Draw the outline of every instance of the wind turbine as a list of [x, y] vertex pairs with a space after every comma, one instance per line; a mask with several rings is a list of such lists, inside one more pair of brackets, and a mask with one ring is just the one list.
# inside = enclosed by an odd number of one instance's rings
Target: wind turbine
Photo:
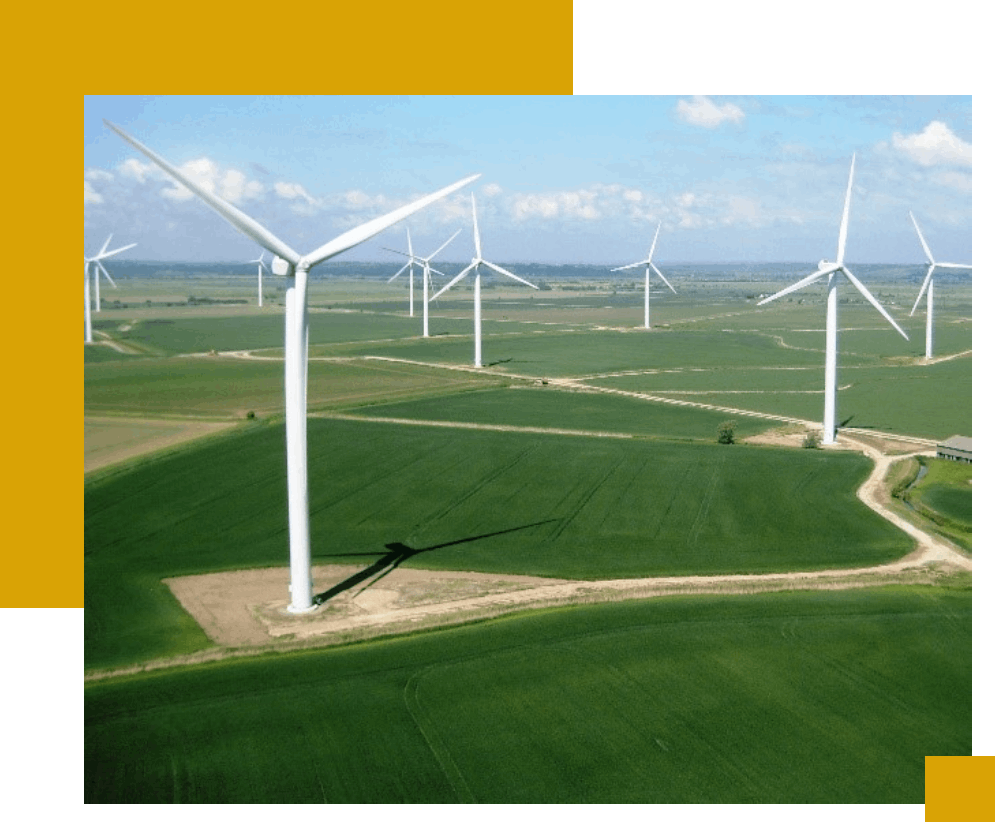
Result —
[[114, 288], [118, 288], [102, 263], [103, 260], [136, 246], [137, 244], [133, 243], [110, 251], [106, 250], [113, 235], [109, 235], [98, 254], [90, 258], [84, 257], [84, 269], [85, 343], [92, 343], [92, 325], [91, 327], [89, 272], [90, 264], [94, 263], [94, 277], [96, 293], [96, 311], [100, 311], [99, 277], [101, 272], [105, 275]]
[[474, 297], [475, 358], [474, 363], [475, 367], [482, 367], [481, 318], [480, 274], [479, 267], [483, 265], [498, 273], [509, 277], [537, 290], [538, 287], [501, 267], [487, 261], [482, 258], [481, 244], [474, 197], [471, 192], [471, 198], [474, 230], [475, 256], [469, 265], [434, 295], [431, 299], [434, 300], [466, 276], [471, 270], [475, 272]]
[[855, 153], [852, 160], [839, 233], [837, 256], [835, 262], [820, 260], [817, 271], [788, 287], [760, 301], [757, 305], [763, 305], [815, 282], [824, 277], [828, 278], [826, 338], [825, 393], [823, 445], [831, 445], [836, 443], [836, 400], [837, 380], [836, 375], [837, 353], [837, 296], [838, 286], [843, 277], [849, 280], [857, 289], [907, 341], [908, 337], [867, 289], [845, 266], [843, 262], [847, 233], [855, 160]]
[[644, 327], [650, 329], [649, 311], [650, 289], [650, 267], [654, 270], [668, 287], [676, 294], [676, 291], [652, 261], [656, 243], [662, 223], [659, 223], [650, 248], [649, 253], [646, 259], [622, 267], [611, 269], [612, 272], [621, 271], [645, 265]]
[[311, 268], [357, 245], [428, 205], [477, 179], [480, 175], [473, 175], [375, 219], [349, 230], [307, 254], [301, 255], [259, 223], [226, 201], [203, 188], [167, 161], [116, 126], [104, 120], [106, 125], [216, 211], [235, 228], [274, 254], [272, 270], [275, 275], [287, 277], [285, 325], [285, 393], [286, 415], [290, 571], [290, 602], [287, 611], [296, 614], [307, 612], [315, 608], [311, 570], [307, 469], [306, 423], [308, 331], [307, 290], [308, 274]]
[[415, 258], [413, 254], [411, 239], [410, 234], [410, 230], [406, 228], [408, 248], [407, 255], [409, 259], [399, 271], [388, 280], [388, 284], [398, 277], [406, 270], [409, 272], [409, 316], [414, 317], [414, 287], [413, 283]]
[[247, 261], [249, 263], [258, 263], [258, 306], [263, 307], [262, 282], [262, 272], [265, 267], [267, 271], [269, 270], [263, 259], [264, 252], [260, 252], [260, 258]]
[[440, 276], [447, 276], [430, 266], [430, 260], [439, 253], [462, 231], [458, 229], [446, 242], [427, 257], [423, 258], [413, 254], [410, 239], [410, 232], [408, 236], [409, 252], [403, 252], [388, 248], [384, 249], [399, 254], [406, 254], [409, 258], [408, 263], [396, 274], [388, 282], [394, 279], [408, 267], [411, 274], [411, 281], [413, 286], [413, 278], [414, 262], [419, 262], [423, 269], [423, 337], [429, 337], [428, 322], [428, 312], [429, 292], [431, 288], [431, 275], [433, 271]]
[[936, 262], [911, 211], [909, 213], [923, 249], [930, 263], [927, 273], [910, 315], [913, 315], [925, 291], [927, 296], [926, 343], [925, 359], [932, 359], [933, 301], [933, 276], [936, 268], [963, 269], [972, 269], [973, 265]]

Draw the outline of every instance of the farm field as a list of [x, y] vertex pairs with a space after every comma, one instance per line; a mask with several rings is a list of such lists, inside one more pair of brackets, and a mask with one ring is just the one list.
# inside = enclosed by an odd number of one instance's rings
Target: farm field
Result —
[[[869, 472], [869, 461], [853, 452], [827, 452], [416, 427], [372, 422], [313, 419], [309, 426], [312, 554], [315, 563], [373, 561], [393, 542], [422, 552], [410, 559], [409, 567], [507, 573], [575, 579], [751, 572], [850, 567], [893, 560], [911, 550], [912, 541], [857, 501], [852, 493]], [[284, 426], [259, 423], [143, 466], [89, 482], [85, 487], [86, 667], [123, 665], [206, 646], [204, 634], [177, 631], [184, 615], [159, 580], [166, 577], [242, 568], [276, 566], [286, 563]]]
[[723, 597], [684, 597], [563, 609], [358, 646], [212, 664], [89, 683], [85, 689], [86, 802], [542, 803], [546, 802], [735, 803], [924, 803], [924, 755], [970, 755], [971, 619], [969, 591], [896, 588]]
[[[250, 410], [259, 415], [281, 415], [284, 407], [283, 367], [282, 354], [256, 359], [221, 357], [198, 357], [142, 359], [94, 365], [88, 367], [83, 407], [88, 414], [127, 414], [177, 416], [220, 419], [243, 418]], [[359, 360], [330, 362], [315, 360], [309, 364], [308, 408], [315, 410], [369, 403], [441, 392], [451, 393], [495, 384], [492, 378], [403, 364]]]
[[155, 452], [228, 428], [230, 424], [193, 422], [184, 420], [149, 420], [130, 418], [126, 420], [92, 417], [85, 418], [84, 433], [86, 445], [84, 456], [84, 473], [151, 452]]
[[[837, 416], [851, 426], [941, 440], [957, 432], [970, 437], [972, 428], [971, 399], [971, 358], [965, 357], [922, 366], [862, 365], [841, 364], [838, 370]], [[821, 418], [824, 400], [823, 387], [824, 374], [821, 366], [788, 369], [778, 366], [759, 367], [665, 370], [655, 373], [608, 377], [588, 380], [589, 384], [762, 412], [812, 420]]]
[[[240, 285], [213, 278], [137, 283], [141, 303], [102, 312], [94, 326], [121, 350], [98, 344], [85, 349], [85, 665], [86, 683], [86, 802], [923, 802], [923, 755], [970, 754], [970, 582], [959, 578], [939, 585], [772, 594], [679, 596], [553, 608], [350, 646], [120, 675], [121, 669], [218, 649], [161, 580], [223, 571], [287, 567], [286, 482], [281, 294], [267, 289], [268, 305], [211, 303], [212, 294], [254, 299], [254, 276]], [[905, 557], [915, 541], [855, 498], [872, 462], [854, 451], [716, 443], [717, 425], [734, 418], [738, 441], [784, 424], [779, 421], [651, 400], [658, 398], [816, 421], [821, 419], [825, 305], [803, 302], [756, 308], [748, 296], [785, 283], [672, 281], [682, 294], [653, 293], [652, 330], [643, 330], [641, 292], [582, 282], [534, 293], [515, 287], [484, 292], [484, 369], [472, 370], [472, 308], [467, 292], [454, 290], [432, 305], [432, 339], [421, 339], [421, 316], [407, 317], [407, 286], [386, 294], [382, 282], [316, 277], [311, 298], [308, 448], [313, 564], [374, 567], [400, 546], [405, 568], [585, 580], [863, 568]], [[841, 304], [839, 418], [852, 426], [929, 439], [971, 433], [971, 356], [921, 366], [922, 318], [894, 315], [912, 338], [907, 344], [872, 311]], [[947, 289], [937, 325], [937, 348], [970, 350], [970, 294]], [[935, 474], [929, 497], [940, 510], [965, 512], [962, 478]], [[164, 440], [167, 430], [223, 425], [230, 429], [183, 444]], [[905, 283], [888, 291], [900, 302], [918, 289]]]
[[[485, 425], [554, 428], [592, 432], [601, 432], [679, 441], [716, 442], [718, 425], [731, 418], [726, 413], [662, 404], [647, 405], [645, 401], [635, 398], [594, 393], [561, 391], [544, 386], [512, 386], [453, 395], [357, 408], [354, 413], [363, 416]], [[771, 421], [739, 416], [736, 421], [736, 436], [741, 439], [770, 429]]]

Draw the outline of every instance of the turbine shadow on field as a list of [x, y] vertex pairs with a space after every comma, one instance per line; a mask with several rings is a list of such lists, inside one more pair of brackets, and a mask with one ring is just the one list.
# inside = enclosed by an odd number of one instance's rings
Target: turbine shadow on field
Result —
[[[531, 528], [558, 521], [555, 518], [489, 533], [455, 540], [424, 548], [416, 549], [399, 542], [385, 544], [386, 552], [369, 566], [323, 592], [314, 596], [314, 603], [319, 605], [323, 604], [337, 595], [353, 589], [358, 593], [383, 578], [405, 561], [416, 555], [443, 548], [455, 546]], [[339, 554], [335, 556], [370, 556], [369, 552], [357, 554]]]

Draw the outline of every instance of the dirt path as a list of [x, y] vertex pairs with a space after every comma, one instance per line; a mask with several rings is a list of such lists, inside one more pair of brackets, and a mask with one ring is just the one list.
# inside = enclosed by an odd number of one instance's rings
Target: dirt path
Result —
[[[309, 615], [297, 616], [286, 614], [288, 571], [283, 567], [192, 576], [164, 580], [173, 593], [218, 647], [194, 654], [151, 662], [142, 666], [87, 675], [89, 679], [132, 673], [143, 670], [267, 652], [346, 643], [437, 626], [470, 622], [512, 612], [562, 605], [634, 599], [679, 594], [745, 594], [777, 590], [849, 588], [897, 583], [929, 583], [946, 574], [972, 571], [971, 558], [943, 540], [917, 528], [889, 508], [890, 493], [885, 480], [890, 465], [913, 454], [886, 455], [871, 445], [841, 436], [839, 445], [863, 452], [875, 462], [870, 476], [857, 492], [860, 500], [914, 538], [917, 548], [899, 561], [863, 568], [759, 574], [665, 577], [585, 581], [465, 572], [424, 571], [400, 567], [335, 595]], [[327, 565], [313, 568], [315, 591], [329, 590], [364, 570], [363, 566]]]

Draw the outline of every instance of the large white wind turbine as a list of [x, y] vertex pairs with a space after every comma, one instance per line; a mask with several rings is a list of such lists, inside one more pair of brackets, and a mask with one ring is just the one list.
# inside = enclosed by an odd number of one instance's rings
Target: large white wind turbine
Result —
[[441, 272], [431, 267], [430, 261], [448, 245], [462, 230], [458, 230], [429, 256], [424, 258], [413, 254], [410, 239], [410, 233], [408, 233], [408, 252], [403, 252], [392, 249], [384, 249], [394, 253], [405, 254], [409, 257], [408, 263], [387, 282], [394, 279], [408, 267], [413, 281], [413, 270], [415, 262], [421, 263], [423, 271], [423, 337], [429, 337], [428, 314], [429, 293], [432, 285], [430, 276], [433, 272], [440, 276], [447, 276]]
[[961, 269], [973, 269], [971, 264], [959, 264], [940, 262], [935, 261], [920, 229], [911, 211], [909, 213], [923, 249], [930, 264], [922, 286], [910, 314], [912, 317], [925, 291], [927, 295], [926, 343], [925, 359], [932, 359], [933, 341], [933, 276], [936, 268]]
[[117, 288], [116, 284], [110, 276], [103, 264], [103, 260], [136, 246], [137, 244], [133, 243], [110, 251], [106, 250], [113, 235], [109, 235], [101, 249], [94, 257], [84, 257], [84, 298], [85, 310], [84, 315], [85, 325], [85, 343], [92, 343], [92, 332], [90, 308], [91, 301], [90, 296], [89, 276], [90, 264], [94, 265], [93, 269], [96, 295], [96, 301], [95, 305], [96, 311], [100, 312], [100, 273], [104, 274], [113, 287]]
[[482, 350], [480, 276], [479, 266], [483, 265], [498, 273], [509, 277], [537, 290], [537, 286], [497, 265], [484, 260], [482, 256], [480, 237], [475, 205], [475, 198], [471, 192], [472, 211], [474, 230], [475, 256], [469, 265], [434, 295], [431, 299], [434, 300], [466, 276], [471, 270], [475, 272], [474, 297], [475, 358], [474, 363], [475, 367], [482, 367]]
[[258, 307], [263, 307], [263, 294], [262, 290], [263, 284], [263, 280], [262, 276], [264, 268], [268, 271], [269, 270], [263, 259], [264, 252], [261, 252], [259, 258], [247, 261], [249, 263], [258, 263]]
[[907, 336], [862, 283], [846, 268], [843, 262], [847, 233], [855, 160], [855, 153], [852, 159], [840, 228], [836, 261], [820, 260], [817, 271], [788, 287], [760, 301], [757, 305], [763, 305], [815, 282], [824, 277], [828, 277], [826, 336], [825, 395], [823, 444], [830, 445], [836, 443], [836, 398], [837, 382], [836, 375], [837, 353], [837, 290], [842, 277], [848, 279], [857, 289], [907, 341]]
[[621, 271], [641, 266], [645, 266], [644, 327], [650, 329], [649, 309], [650, 295], [650, 269], [652, 268], [660, 277], [667, 286], [676, 294], [676, 291], [652, 261], [658, 236], [662, 223], [659, 223], [650, 248], [649, 253], [646, 259], [622, 267], [611, 269], [612, 272]]
[[275, 275], [287, 277], [285, 324], [285, 387], [288, 487], [290, 575], [290, 613], [303, 613], [315, 608], [310, 565], [311, 561], [307, 478], [306, 403], [308, 339], [307, 284], [310, 269], [366, 240], [439, 199], [477, 179], [481, 175], [473, 175], [346, 232], [305, 255], [301, 255], [259, 223], [226, 201], [203, 188], [165, 160], [114, 125], [105, 120], [105, 124], [217, 212], [231, 225], [274, 255], [272, 270]]

